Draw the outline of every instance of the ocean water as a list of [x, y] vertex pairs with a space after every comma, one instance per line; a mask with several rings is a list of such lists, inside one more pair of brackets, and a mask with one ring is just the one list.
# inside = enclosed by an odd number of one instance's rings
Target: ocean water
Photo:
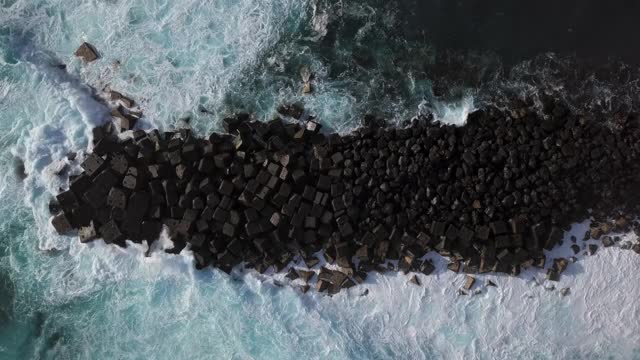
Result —
[[[599, 250], [595, 256], [581, 257], [555, 287], [571, 287], [571, 294], [563, 298], [539, 273], [526, 273], [517, 278], [489, 275], [478, 277], [482, 293], [472, 296], [456, 295], [465, 277], [444, 270], [444, 258], [433, 258], [439, 266], [435, 275], [421, 278], [422, 286], [410, 284], [407, 276], [394, 273], [370, 276], [365, 284], [330, 298], [277, 285], [274, 281], [285, 281], [282, 274], [267, 276], [237, 270], [231, 277], [216, 270], [196, 271], [188, 249], [177, 255], [164, 254], [161, 245], [145, 258], [146, 247], [134, 244], [125, 249], [105, 245], [101, 240], [84, 246], [75, 238], [56, 235], [49, 223], [48, 202], [66, 183], [66, 176], [55, 175], [66, 162], [76, 172], [78, 163], [65, 161], [66, 153], [88, 151], [91, 128], [103, 122], [109, 109], [94, 95], [109, 87], [134, 97], [145, 114], [145, 127], [171, 128], [189, 125], [201, 133], [219, 129], [221, 116], [239, 110], [251, 111], [257, 119], [269, 119], [280, 102], [300, 102], [328, 128], [345, 133], [356, 126], [363, 115], [370, 112], [397, 124], [419, 114], [461, 125], [473, 109], [488, 105], [503, 106], [506, 96], [536, 102], [541, 90], [562, 98], [572, 107], [609, 115], [638, 108], [637, 69], [632, 65], [608, 59], [594, 68], [578, 67], [579, 58], [542, 52], [514, 60], [493, 49], [445, 49], [427, 33], [417, 37], [416, 18], [423, 16], [407, 10], [409, 2], [381, 1], [249, 0], [174, 1], [91, 0], [0, 0], [0, 346], [0, 359], [325, 359], [553, 359], [640, 359], [640, 286], [637, 275], [640, 256], [616, 247]], [[101, 59], [86, 66], [72, 55], [82, 40], [93, 43], [101, 54]], [[301, 96], [300, 66], [308, 65], [315, 74], [313, 95]], [[555, 249], [551, 257], [570, 254], [566, 247]], [[573, 226], [579, 239], [587, 222]], [[483, 287], [484, 279], [492, 279], [499, 287]], [[25, 179], [16, 165], [24, 162]], [[625, 240], [638, 241], [632, 234], [623, 234]]]

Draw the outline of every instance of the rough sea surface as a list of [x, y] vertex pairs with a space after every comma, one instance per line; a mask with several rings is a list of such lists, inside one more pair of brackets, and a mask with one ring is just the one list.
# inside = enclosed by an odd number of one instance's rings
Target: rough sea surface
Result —
[[[270, 119], [279, 103], [299, 101], [327, 127], [344, 133], [357, 126], [364, 113], [373, 113], [397, 124], [419, 114], [433, 114], [435, 119], [462, 125], [469, 111], [487, 105], [505, 106], [505, 97], [538, 104], [540, 91], [564, 99], [572, 108], [607, 117], [639, 108], [638, 71], [632, 42], [618, 58], [582, 64], [591, 49], [583, 43], [563, 54], [565, 35], [558, 36], [557, 46], [535, 45], [535, 53], [520, 51], [506, 55], [512, 40], [489, 41], [500, 29], [480, 33], [472, 26], [486, 24], [473, 15], [509, 16], [509, 8], [480, 11], [478, 2], [457, 10], [439, 2], [280, 0], [92, 0], [0, 0], [0, 359], [297, 359], [301, 358], [362, 359], [640, 359], [640, 255], [614, 247], [599, 250], [595, 256], [583, 256], [567, 270], [553, 291], [540, 273], [524, 273], [518, 278], [489, 275], [478, 277], [480, 284], [490, 278], [498, 285], [473, 296], [456, 295], [465, 278], [444, 270], [445, 259], [435, 257], [439, 269], [419, 287], [407, 282], [409, 277], [395, 272], [370, 276], [365, 284], [330, 298], [273, 284], [284, 277], [236, 272], [232, 277], [216, 270], [196, 271], [189, 250], [172, 256], [157, 249], [145, 258], [145, 246], [133, 245], [125, 249], [106, 245], [100, 240], [84, 246], [75, 237], [57, 236], [49, 223], [48, 201], [65, 185], [65, 177], [56, 175], [69, 151], [87, 151], [92, 127], [102, 122], [108, 109], [91, 94], [111, 87], [136, 99], [145, 113], [146, 127], [170, 128], [189, 125], [201, 133], [219, 129], [221, 116], [239, 110], [251, 111], [258, 119]], [[72, 55], [83, 40], [95, 44], [102, 58], [86, 65]], [[314, 95], [302, 96], [299, 67], [306, 64], [315, 72]], [[620, 39], [609, 42], [596, 38], [599, 49], [616, 55]], [[584, 1], [572, 18], [587, 23], [578, 10], [589, 12], [594, 2]], [[472, 46], [465, 38], [487, 36], [486, 46]], [[580, 243], [588, 222], [573, 226]], [[551, 255], [570, 256], [568, 241]], [[565, 298], [558, 291], [566, 286], [572, 290]], [[638, 241], [633, 234], [622, 234], [625, 240]], [[461, 33], [445, 36], [456, 25]], [[457, 46], [445, 49], [448, 38]]]

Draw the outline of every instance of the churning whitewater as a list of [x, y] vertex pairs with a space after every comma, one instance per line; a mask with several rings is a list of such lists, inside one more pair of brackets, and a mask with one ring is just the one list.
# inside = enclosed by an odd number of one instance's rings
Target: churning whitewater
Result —
[[[83, 245], [74, 237], [58, 236], [50, 225], [49, 200], [66, 184], [66, 177], [57, 175], [69, 153], [89, 151], [92, 130], [110, 110], [93, 93], [110, 88], [134, 97], [145, 114], [144, 128], [169, 129], [188, 126], [203, 134], [222, 127], [216, 120], [237, 110], [251, 111], [258, 119], [270, 119], [279, 103], [299, 101], [328, 128], [344, 133], [354, 128], [364, 113], [375, 113], [396, 124], [419, 114], [431, 114], [438, 120], [463, 126], [468, 113], [486, 104], [499, 104], [501, 94], [517, 94], [536, 103], [536, 91], [547, 86], [574, 108], [596, 109], [603, 113], [637, 109], [636, 69], [621, 65], [607, 81], [586, 76], [584, 82], [568, 71], [573, 60], [548, 54], [523, 62], [504, 75], [494, 55], [482, 55], [483, 75], [473, 79], [446, 77], [449, 83], [434, 81], [438, 51], [425, 43], [403, 40], [397, 30], [402, 13], [392, 2], [265, 0], [217, 1], [31, 1], [11, 0], [0, 3], [0, 216], [0, 358], [83, 359], [135, 358], [338, 359], [406, 358], [412, 359], [469, 358], [640, 358], [640, 286], [636, 277], [640, 255], [614, 247], [604, 248], [572, 265], [557, 284], [546, 282], [542, 273], [525, 272], [518, 278], [493, 275], [477, 276], [482, 283], [490, 279], [498, 285], [473, 296], [457, 296], [465, 277], [446, 270], [446, 260], [435, 255], [436, 274], [422, 278], [420, 287], [407, 282], [408, 276], [393, 272], [371, 275], [364, 284], [331, 297], [312, 292], [302, 295], [293, 288], [276, 286], [285, 274], [265, 275], [236, 271], [229, 275], [214, 269], [196, 271], [189, 249], [175, 256], [162, 251], [170, 243], [164, 234], [147, 258], [145, 245], [130, 244], [126, 249], [106, 245], [102, 240]], [[83, 40], [96, 45], [102, 57], [87, 66], [72, 54]], [[314, 95], [300, 94], [299, 68], [304, 64], [315, 70]], [[553, 252], [554, 256], [571, 256], [570, 241]], [[571, 233], [581, 238], [589, 224], [575, 224]], [[621, 234], [623, 241], [638, 241], [634, 234]], [[559, 288], [571, 288], [569, 296], [560, 296]]]

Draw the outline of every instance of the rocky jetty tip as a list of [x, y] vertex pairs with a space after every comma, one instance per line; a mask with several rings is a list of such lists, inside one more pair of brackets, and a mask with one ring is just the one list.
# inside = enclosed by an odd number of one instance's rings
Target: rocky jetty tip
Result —
[[[449, 270], [471, 274], [495, 272], [517, 275], [523, 267], [545, 268], [544, 250], [557, 246], [569, 224], [590, 217], [596, 218], [587, 237], [599, 238], [612, 231], [638, 228], [631, 215], [637, 212], [640, 166], [640, 123], [635, 115], [624, 116], [614, 124], [571, 113], [560, 103], [541, 114], [525, 109], [514, 114], [489, 108], [470, 113], [466, 126], [457, 127], [417, 118], [401, 127], [390, 127], [368, 116], [360, 128], [346, 135], [323, 133], [319, 122], [296, 120], [304, 110], [298, 105], [280, 106], [282, 116], [266, 122], [255, 121], [245, 112], [223, 119], [224, 131], [202, 138], [187, 129], [172, 131], [132, 130], [139, 117], [120, 106], [111, 113], [116, 121], [93, 129], [93, 152], [79, 157], [83, 172], [69, 177], [69, 183], [50, 208], [55, 214], [51, 222], [59, 233], [66, 234], [77, 228], [82, 243], [101, 238], [107, 243], [126, 247], [125, 239], [152, 244], [166, 227], [174, 246], [168, 252], [177, 253], [187, 247], [193, 251], [197, 269], [213, 266], [227, 272], [240, 263], [259, 272], [288, 270], [287, 279], [308, 283], [314, 277], [315, 271], [288, 268], [293, 259], [302, 260], [310, 270], [322, 258], [340, 269], [320, 268], [314, 289], [332, 294], [364, 282], [369, 271], [386, 271], [387, 260], [397, 260], [397, 271], [431, 274], [435, 267], [422, 257], [432, 250], [451, 259]], [[566, 259], [555, 259], [546, 278], [557, 281], [569, 263]], [[133, 101], [113, 91], [110, 98], [131, 106]], [[471, 290], [477, 280], [468, 275], [461, 293]], [[117, 137], [118, 131], [130, 131], [130, 138]], [[595, 253], [597, 246], [590, 244], [588, 252]], [[613, 214], [615, 221], [605, 221]]]

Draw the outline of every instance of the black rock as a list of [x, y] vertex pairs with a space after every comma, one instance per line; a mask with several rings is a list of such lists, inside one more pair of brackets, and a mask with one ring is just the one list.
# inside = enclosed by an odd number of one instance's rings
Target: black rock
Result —
[[75, 193], [70, 190], [61, 193], [56, 196], [56, 199], [58, 203], [61, 208], [68, 211], [72, 211], [73, 209], [78, 207], [79, 205], [78, 199], [76, 197]]
[[106, 164], [104, 160], [99, 156], [95, 154], [91, 154], [82, 162], [81, 166], [88, 175], [91, 176], [97, 175], [99, 173], [105, 168]]
[[118, 226], [115, 221], [111, 220], [103, 225], [99, 229], [99, 233], [106, 243], [118, 243], [122, 241], [124, 237]]
[[73, 230], [73, 229], [69, 220], [65, 214], [61, 213], [55, 216], [54, 216], [51, 223], [55, 229], [59, 234], [63, 235], [67, 234]]

